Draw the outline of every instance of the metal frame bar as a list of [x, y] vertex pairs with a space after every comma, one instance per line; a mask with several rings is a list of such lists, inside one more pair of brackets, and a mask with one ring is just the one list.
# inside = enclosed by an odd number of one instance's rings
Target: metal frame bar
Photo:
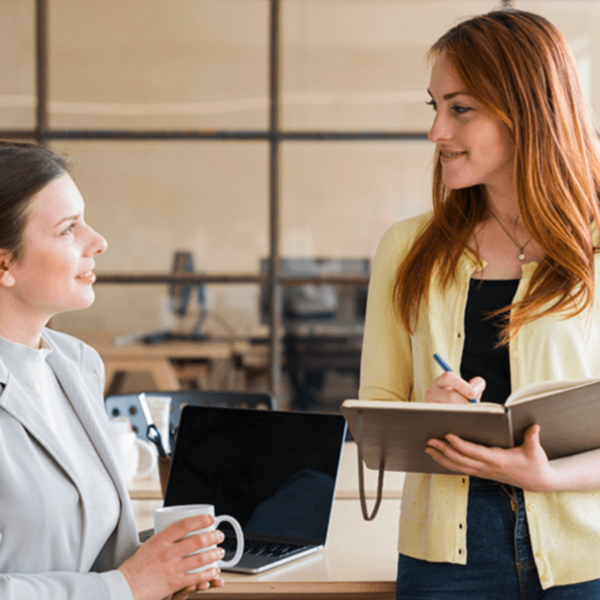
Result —
[[269, 201], [270, 217], [269, 221], [270, 247], [268, 274], [268, 285], [270, 310], [269, 335], [270, 361], [269, 365], [270, 385], [273, 394], [276, 398], [280, 397], [282, 389], [283, 355], [282, 339], [283, 335], [282, 313], [283, 309], [281, 284], [280, 279], [280, 192], [279, 179], [280, 147], [279, 128], [280, 124], [279, 113], [279, 66], [280, 0], [271, 0], [270, 5], [269, 76], [269, 153], [270, 157], [269, 166]]
[[[354, 141], [428, 141], [426, 132], [368, 131], [272, 131], [242, 131], [230, 130], [212, 131], [156, 130], [152, 131], [120, 130], [51, 130], [44, 129], [43, 138], [52, 141], [78, 140], [121, 141], [192, 141], [196, 140], [241, 141], [329, 141], [335, 142]], [[0, 130], [0, 137], [7, 138], [38, 138], [38, 130], [12, 129], [10, 130]]]
[[[255, 274], [213, 273], [203, 274], [191, 272], [174, 274], [170, 273], [157, 273], [143, 272], [141, 273], [103, 273], [97, 275], [97, 283], [110, 284], [185, 284], [189, 285], [204, 284], [242, 284], [267, 285], [271, 283], [270, 274]], [[300, 286], [308, 284], [315, 284], [320, 285], [324, 284], [344, 286], [364, 286], [368, 284], [369, 278], [363, 275], [351, 274], [336, 274], [309, 276], [292, 276], [279, 273], [277, 277], [277, 284], [281, 286]]]
[[36, 125], [34, 136], [39, 144], [45, 144], [48, 127], [48, 0], [36, 0], [35, 10], [36, 32], [36, 46], [35, 50], [36, 56], [36, 94], [37, 98], [36, 115]]

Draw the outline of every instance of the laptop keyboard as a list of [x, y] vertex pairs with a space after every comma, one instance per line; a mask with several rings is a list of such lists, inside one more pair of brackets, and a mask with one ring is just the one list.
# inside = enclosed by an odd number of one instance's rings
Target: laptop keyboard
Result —
[[[313, 547], [305, 544], [281, 543], [246, 539], [244, 546], [244, 554], [248, 554], [256, 556], [262, 556], [278, 558], [283, 558]], [[228, 555], [235, 554], [236, 545], [235, 536], [228, 536], [221, 545]], [[139, 533], [140, 543], [147, 541], [154, 533], [154, 529], [148, 529]]]
[[[310, 545], [300, 544], [271, 542], [245, 539], [244, 554], [249, 554], [257, 556], [264, 556], [278, 558], [283, 558], [304, 550], [310, 548]], [[227, 537], [221, 545], [226, 551], [233, 553], [236, 547], [235, 537]]]
[[139, 537], [140, 543], [144, 543], [154, 535], [154, 530], [152, 527], [151, 529], [147, 529], [139, 532]]

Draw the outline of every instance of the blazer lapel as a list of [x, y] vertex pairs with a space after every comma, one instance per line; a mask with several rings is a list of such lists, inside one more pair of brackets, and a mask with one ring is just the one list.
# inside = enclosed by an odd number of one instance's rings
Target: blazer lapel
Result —
[[0, 397], [0, 406], [20, 422], [57, 463], [72, 481], [77, 486], [77, 478], [70, 458], [64, 451], [57, 439], [49, 430], [43, 414], [39, 409], [35, 401], [8, 372], [2, 360], [0, 358], [0, 382], [3, 388]]
[[70, 401], [75, 411], [107, 471], [120, 493], [127, 493], [118, 465], [109, 444], [105, 428], [99, 420], [105, 418], [105, 414], [94, 410], [92, 403], [98, 401], [93, 396], [93, 391], [99, 387], [96, 375], [80, 369], [73, 370], [72, 366], [60, 359], [60, 355], [56, 351], [48, 356], [48, 361], [55, 373], [67, 397]]

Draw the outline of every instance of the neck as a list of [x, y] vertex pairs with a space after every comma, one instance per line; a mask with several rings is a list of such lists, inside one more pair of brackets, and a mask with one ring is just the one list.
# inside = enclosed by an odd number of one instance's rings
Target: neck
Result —
[[27, 331], [22, 329], [12, 328], [7, 329], [0, 327], [0, 335], [7, 340], [35, 349], [39, 349], [41, 343], [42, 331]]
[[495, 215], [501, 220], [506, 223], [515, 223], [519, 218], [520, 212], [514, 186], [507, 185], [503, 186], [491, 186], [485, 186], [485, 194], [487, 199], [488, 205]]
[[40, 347], [42, 331], [49, 319], [30, 315], [23, 315], [16, 311], [11, 310], [5, 303], [0, 303], [0, 335], [6, 339], [36, 349]]

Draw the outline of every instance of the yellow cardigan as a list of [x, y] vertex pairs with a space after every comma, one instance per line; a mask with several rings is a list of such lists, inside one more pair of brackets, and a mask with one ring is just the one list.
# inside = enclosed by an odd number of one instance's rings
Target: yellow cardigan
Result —
[[[428, 300], [422, 303], [415, 333], [411, 337], [393, 313], [391, 290], [397, 267], [407, 254], [413, 242], [433, 215], [429, 213], [394, 224], [385, 234], [378, 248], [369, 287], [361, 369], [360, 398], [397, 401], [423, 401], [425, 392], [439, 372], [432, 356], [436, 351], [445, 358], [454, 371], [459, 371], [464, 339], [464, 313], [471, 274], [483, 266], [466, 253], [460, 261], [456, 281], [443, 291], [434, 274]], [[600, 492], [525, 493], [527, 516], [534, 556], [542, 588], [600, 578]], [[404, 487], [400, 520], [399, 552], [417, 558], [435, 562], [467, 563], [466, 524], [469, 477], [458, 475], [407, 474]], [[600, 376], [600, 294], [596, 294], [592, 310], [573, 318], [545, 317], [523, 327], [513, 339], [509, 348], [512, 391], [532, 382]], [[530, 261], [522, 266], [522, 277], [515, 299], [521, 299], [538, 264]], [[595, 261], [597, 290], [600, 257], [597, 253]]]

